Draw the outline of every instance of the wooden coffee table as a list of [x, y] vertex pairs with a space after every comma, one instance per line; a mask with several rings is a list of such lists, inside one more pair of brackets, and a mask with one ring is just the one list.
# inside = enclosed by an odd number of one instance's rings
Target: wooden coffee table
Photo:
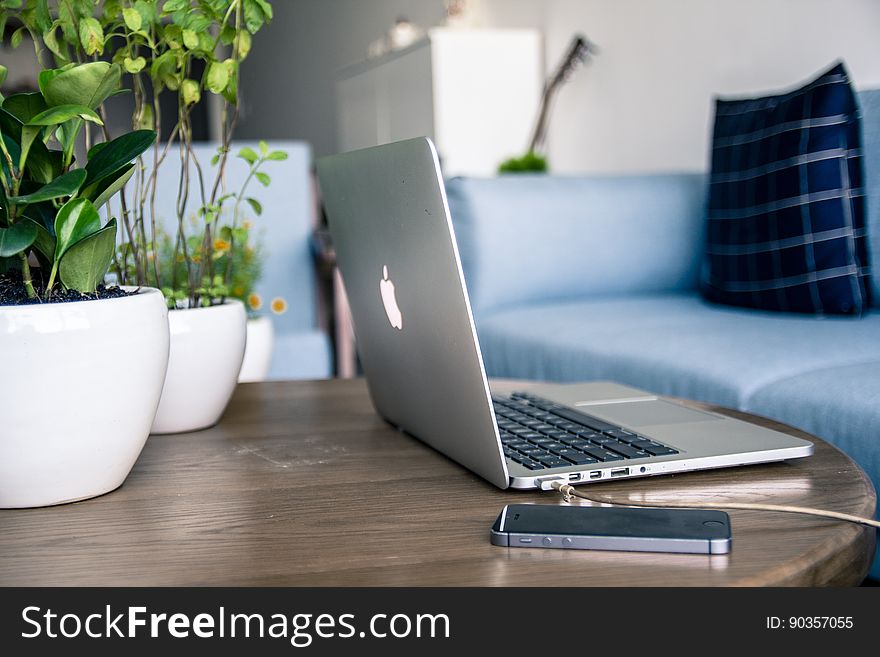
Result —
[[[222, 422], [214, 428], [190, 434], [151, 437], [130, 476], [120, 489], [97, 499], [50, 508], [0, 511], [0, 585], [186, 585], [595, 586], [853, 585], [863, 580], [873, 556], [875, 530], [836, 521], [774, 513], [731, 511], [734, 542], [730, 555], [693, 555], [499, 548], [489, 544], [488, 530], [504, 504], [516, 502], [563, 503], [555, 492], [499, 490], [419, 442], [390, 428], [373, 413], [363, 380], [241, 384]], [[844, 453], [816, 438], [814, 456], [782, 463], [604, 483], [596, 489], [615, 498], [662, 500], [748, 501], [808, 506], [872, 516], [876, 495], [866, 476]], [[769, 421], [712, 407], [720, 411], [800, 436], [805, 434]], [[514, 382], [498, 382], [497, 391], [515, 389]]]

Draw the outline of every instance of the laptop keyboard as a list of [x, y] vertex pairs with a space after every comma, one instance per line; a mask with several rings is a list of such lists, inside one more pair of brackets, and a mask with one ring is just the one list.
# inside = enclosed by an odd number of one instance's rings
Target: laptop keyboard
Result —
[[653, 440], [575, 410], [526, 393], [514, 393], [509, 397], [491, 395], [504, 452], [507, 457], [531, 470], [535, 470], [614, 462], [658, 456], [677, 454], [677, 450]]

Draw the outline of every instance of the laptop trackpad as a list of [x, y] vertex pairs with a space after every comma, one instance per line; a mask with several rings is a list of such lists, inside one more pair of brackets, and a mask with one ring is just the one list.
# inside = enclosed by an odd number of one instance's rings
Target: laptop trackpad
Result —
[[713, 421], [719, 421], [723, 419], [711, 414], [686, 408], [676, 404], [662, 400], [646, 400], [644, 401], [623, 402], [607, 404], [590, 404], [579, 407], [586, 413], [593, 414], [602, 419], [625, 426], [639, 427], [643, 426], [676, 424]]

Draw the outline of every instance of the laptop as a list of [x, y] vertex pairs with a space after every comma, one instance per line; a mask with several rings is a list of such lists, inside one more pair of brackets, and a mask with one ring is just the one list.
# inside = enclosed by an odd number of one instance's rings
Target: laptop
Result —
[[801, 439], [707, 411], [693, 409], [642, 390], [611, 382], [572, 384], [535, 383], [512, 395], [494, 394], [490, 391], [466, 288], [436, 149], [428, 138], [418, 138], [318, 159], [317, 171], [338, 264], [349, 301], [359, 355], [375, 410], [389, 423], [415, 437], [500, 488], [550, 488], [550, 482], [563, 480], [573, 485], [792, 459], [811, 455], [813, 444]]

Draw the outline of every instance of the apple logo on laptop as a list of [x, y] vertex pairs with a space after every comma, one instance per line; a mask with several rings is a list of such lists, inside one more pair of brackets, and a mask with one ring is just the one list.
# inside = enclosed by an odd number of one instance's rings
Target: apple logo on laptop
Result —
[[383, 268], [383, 279], [379, 282], [380, 292], [386, 313], [391, 326], [401, 330], [402, 328], [402, 315], [397, 302], [395, 294], [395, 287], [393, 283], [389, 278], [387, 264]]

